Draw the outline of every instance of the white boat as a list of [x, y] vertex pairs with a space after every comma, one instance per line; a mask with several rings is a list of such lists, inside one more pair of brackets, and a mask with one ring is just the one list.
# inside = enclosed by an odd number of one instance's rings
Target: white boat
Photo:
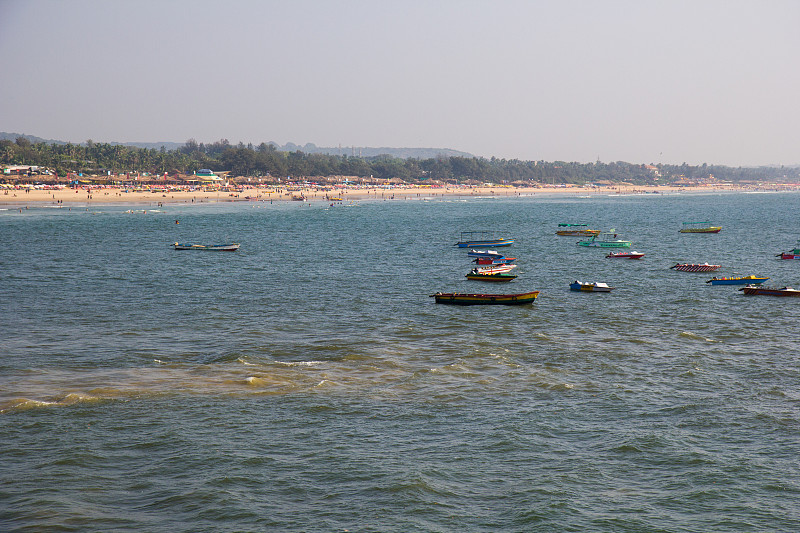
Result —
[[474, 268], [475, 271], [480, 274], [496, 274], [509, 272], [518, 266], [513, 264], [502, 264], [500, 265], [492, 265]]
[[599, 282], [587, 283], [589, 282], [581, 282], [577, 280], [570, 284], [570, 289], [574, 291], [599, 292], [609, 292], [615, 288], [611, 287], [605, 283]]

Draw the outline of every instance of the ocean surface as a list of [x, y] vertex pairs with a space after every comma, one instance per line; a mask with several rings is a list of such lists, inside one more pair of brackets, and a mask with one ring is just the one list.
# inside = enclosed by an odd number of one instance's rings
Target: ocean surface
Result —
[[[675, 262], [721, 263], [718, 275], [767, 275], [771, 286], [800, 286], [800, 261], [780, 261], [774, 254], [793, 248], [800, 234], [798, 193], [719, 193], [364, 201], [352, 204], [251, 202], [153, 206], [0, 207], [0, 531], [612, 531], [619, 532], [800, 531], [800, 299], [745, 296], [734, 287], [707, 285], [712, 274], [670, 271]], [[467, 251], [453, 246], [462, 231], [486, 229], [517, 241], [504, 251], [517, 258], [517, 279], [507, 285], [467, 281]], [[614, 229], [647, 256], [640, 261], [606, 259], [604, 250], [576, 247], [577, 238], [555, 236], [557, 223], [586, 223], [596, 229]], [[436, 305], [430, 295], [437, 291], [519, 292], [541, 290], [536, 304], [518, 307]], [[174, 251], [174, 241], [241, 242], [238, 253]], [[724, 227], [717, 235], [680, 235], [681, 222], [707, 220]], [[573, 280], [605, 282], [617, 288], [610, 294], [569, 292]]]

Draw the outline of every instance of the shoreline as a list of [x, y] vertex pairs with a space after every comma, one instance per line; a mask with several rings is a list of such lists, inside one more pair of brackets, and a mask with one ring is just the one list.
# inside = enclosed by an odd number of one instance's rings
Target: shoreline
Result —
[[343, 203], [362, 200], [407, 200], [443, 198], [510, 197], [531, 197], [622, 196], [644, 194], [687, 194], [725, 192], [788, 192], [800, 190], [798, 186], [763, 187], [730, 185], [685, 187], [673, 186], [645, 186], [622, 185], [610, 187], [470, 187], [446, 187], [438, 188], [407, 186], [388, 189], [380, 188], [342, 188], [324, 190], [311, 188], [250, 188], [239, 191], [204, 191], [198, 190], [136, 191], [120, 187], [40, 189], [26, 188], [5, 189], [0, 195], [0, 205], [49, 204], [53, 205], [154, 204], [166, 205], [225, 202], [274, 202], [297, 201], [301, 196], [304, 202]]

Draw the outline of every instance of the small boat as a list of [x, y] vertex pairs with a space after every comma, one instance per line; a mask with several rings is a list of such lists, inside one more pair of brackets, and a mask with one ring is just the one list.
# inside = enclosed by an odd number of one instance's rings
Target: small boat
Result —
[[768, 277], [759, 277], [752, 275], [747, 276], [731, 277], [713, 277], [705, 282], [714, 285], [734, 285], [757, 284], [761, 284], [770, 278]]
[[469, 280], [500, 282], [506, 282], [511, 281], [518, 276], [511, 274], [505, 272], [497, 273], [481, 273], [476, 269], [474, 269], [464, 276]]
[[493, 232], [483, 231], [471, 231], [467, 232], [461, 232], [461, 239], [454, 245], [462, 248], [485, 247], [499, 247], [510, 246], [515, 242], [511, 239], [495, 238]]
[[604, 257], [609, 258], [637, 259], [637, 260], [642, 258], [645, 254], [640, 252], [632, 251], [612, 251]]
[[532, 291], [530, 292], [511, 294], [479, 294], [457, 293], [446, 293], [438, 292], [429, 296], [435, 298], [435, 303], [462, 305], [517, 305], [530, 304], [534, 302], [538, 296], [540, 291]]
[[563, 236], [579, 236], [590, 237], [599, 234], [601, 230], [588, 229], [588, 224], [558, 224], [558, 228], [563, 228], [556, 231], [556, 235]]
[[775, 288], [759, 286], [760, 285], [748, 285], [737, 290], [742, 291], [746, 295], [762, 295], [788, 297], [800, 297], [800, 290], [796, 290], [790, 287]]
[[781, 259], [800, 259], [800, 242], [798, 242], [798, 246], [794, 249], [784, 252], [778, 254], [775, 256]]
[[496, 258], [500, 258], [505, 257], [495, 250], [473, 250], [468, 251], [468, 256], [484, 258], [489, 257]]
[[701, 264], [678, 263], [670, 268], [678, 271], [691, 272], [707, 272], [714, 271], [722, 267], [719, 265], [712, 265], [707, 263]]
[[473, 271], [482, 274], [496, 274], [509, 272], [519, 265], [507, 264], [502, 265], [495, 265], [479, 267], [474, 268]]
[[702, 222], [684, 222], [682, 228], [678, 231], [681, 233], [719, 233], [723, 229], [719, 226], [713, 226], [711, 222], [707, 221]]
[[473, 262], [480, 265], [505, 264], [511, 263], [517, 259], [512, 257], [510, 258], [501, 256], [499, 257], [476, 257]]
[[570, 290], [574, 291], [593, 292], [609, 292], [615, 288], [611, 287], [605, 283], [599, 282], [590, 283], [586, 282], [581, 282], [577, 280], [570, 284]]
[[240, 243], [217, 244], [211, 245], [191, 243], [181, 243], [175, 242], [173, 246], [175, 250], [190, 250], [213, 251], [236, 251], [240, 248]]
[[619, 239], [617, 234], [613, 229], [608, 232], [601, 233], [592, 237], [590, 240], [580, 241], [576, 242], [578, 246], [607, 248], [629, 248], [633, 242]]

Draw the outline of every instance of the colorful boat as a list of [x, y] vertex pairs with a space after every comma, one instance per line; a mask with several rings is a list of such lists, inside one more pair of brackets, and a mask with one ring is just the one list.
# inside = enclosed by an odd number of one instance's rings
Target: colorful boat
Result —
[[614, 248], [629, 248], [633, 242], [619, 239], [617, 233], [613, 229], [608, 232], [601, 233], [592, 237], [592, 239], [583, 241], [578, 241], [576, 245], [587, 247]]
[[605, 283], [599, 282], [590, 283], [586, 282], [581, 282], [577, 280], [570, 284], [570, 290], [574, 291], [591, 292], [609, 292], [615, 288], [611, 287]]
[[723, 229], [719, 226], [713, 226], [711, 222], [707, 221], [702, 222], [684, 222], [682, 228], [678, 231], [681, 233], [719, 233]]
[[540, 291], [533, 291], [529, 292], [512, 294], [480, 294], [458, 293], [446, 293], [438, 292], [429, 296], [435, 298], [435, 303], [462, 305], [520, 305], [533, 303], [539, 295]]
[[505, 273], [509, 272], [519, 265], [507, 264], [503, 264], [501, 265], [493, 265], [473, 268], [473, 272], [476, 272], [480, 274], [494, 274]]
[[515, 240], [499, 238], [495, 238], [493, 232], [485, 231], [471, 231], [467, 232], [461, 232], [461, 239], [455, 245], [462, 248], [485, 247], [500, 247], [509, 246], [513, 244]]
[[790, 287], [774, 288], [766, 287], [755, 285], [749, 285], [737, 290], [743, 291], [745, 295], [762, 295], [786, 297], [800, 297], [800, 290], [796, 290]]
[[473, 262], [479, 265], [506, 264], [511, 263], [517, 259], [512, 257], [510, 258], [501, 256], [496, 258], [488, 257], [482, 258], [478, 257], [473, 260]]
[[479, 269], [474, 269], [464, 276], [469, 280], [500, 282], [506, 282], [511, 281], [517, 277], [516, 275], [505, 273], [482, 273], [477, 270]]
[[786, 252], [781, 252], [775, 256], [784, 259], [800, 259], [800, 242], [798, 242], [798, 246], [794, 249], [790, 250]]
[[707, 272], [714, 271], [722, 267], [719, 265], [712, 265], [707, 263], [701, 264], [678, 263], [670, 268], [678, 271], [691, 272]]
[[601, 230], [588, 229], [588, 224], [558, 224], [558, 228], [563, 228], [556, 231], [556, 235], [563, 236], [579, 236], [590, 237], [599, 234]]
[[645, 254], [640, 252], [632, 251], [612, 251], [604, 257], [609, 258], [637, 259], [641, 259]]
[[239, 243], [218, 244], [210, 245], [191, 243], [181, 243], [175, 242], [173, 246], [175, 250], [190, 250], [213, 251], [237, 251], [241, 247]]
[[719, 278], [715, 276], [705, 282], [714, 285], [734, 285], [757, 284], [761, 284], [770, 278], [768, 277], [759, 277], [752, 275], [747, 276], [733, 277], [723, 277]]

